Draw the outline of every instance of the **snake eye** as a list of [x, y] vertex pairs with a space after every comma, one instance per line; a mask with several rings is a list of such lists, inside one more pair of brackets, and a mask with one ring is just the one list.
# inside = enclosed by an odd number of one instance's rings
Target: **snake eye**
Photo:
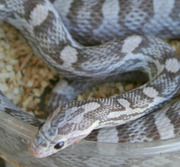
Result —
[[64, 142], [62, 141], [61, 141], [55, 145], [54, 148], [56, 149], [60, 149], [64, 146]]

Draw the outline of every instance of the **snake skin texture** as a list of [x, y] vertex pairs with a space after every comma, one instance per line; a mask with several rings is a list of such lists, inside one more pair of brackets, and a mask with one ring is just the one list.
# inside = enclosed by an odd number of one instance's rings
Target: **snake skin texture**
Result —
[[[178, 132], [173, 129], [175, 125], [171, 123], [170, 130], [171, 135], [164, 135], [158, 125], [164, 121], [170, 124], [170, 118], [175, 116], [171, 109], [176, 109], [179, 103], [170, 108], [164, 109], [161, 115], [157, 114], [147, 116], [151, 123], [144, 126], [147, 121], [139, 118], [150, 113], [159, 108], [173, 97], [179, 89], [180, 83], [180, 60], [172, 48], [160, 39], [154, 36], [165, 38], [174, 38], [180, 36], [180, 1], [176, 0], [142, 0], [138, 1], [112, 0], [94, 0], [90, 1], [84, 0], [70, 0], [66, 1], [60, 0], [40, 0], [36, 1], [20, 0], [0, 0], [0, 19], [10, 23], [22, 32], [30, 44], [37, 55], [41, 56], [44, 61], [56, 71], [70, 80], [76, 80], [70, 84], [72, 88], [62, 93], [63, 89], [59, 90], [59, 85], [54, 89], [56, 96], [51, 99], [49, 104], [50, 108], [56, 108], [60, 103], [55, 101], [62, 97], [66, 103], [57, 108], [48, 118], [29, 145], [29, 150], [35, 157], [46, 157], [86, 137], [95, 129], [120, 126], [115, 130], [109, 129], [113, 134], [117, 134], [117, 130], [122, 139], [117, 139], [112, 136], [111, 142], [119, 142], [130, 141], [134, 134], [134, 142], [139, 141], [149, 141], [174, 137]], [[147, 83], [140, 87], [124, 94], [109, 98], [66, 102], [72, 99], [80, 92], [76, 88], [82, 88], [82, 90], [96, 83], [111, 80], [115, 80], [124, 73], [132, 72], [133, 71], [141, 71], [147, 75], [149, 79]], [[34, 118], [29, 116], [15, 106], [1, 93], [0, 96], [0, 109], [14, 116], [36, 125], [41, 123]], [[144, 127], [144, 138], [139, 139], [140, 132], [137, 131], [131, 135], [123, 135], [123, 126], [129, 126], [136, 118], [138, 124]], [[102, 142], [109, 139], [98, 136], [97, 140]], [[107, 130], [98, 130], [101, 135]], [[59, 84], [65, 86], [69, 84], [64, 83]], [[74, 97], [68, 97], [71, 92]], [[150, 126], [154, 129], [150, 131], [148, 126]], [[130, 128], [125, 128], [128, 134]], [[152, 131], [157, 134], [153, 136]]]

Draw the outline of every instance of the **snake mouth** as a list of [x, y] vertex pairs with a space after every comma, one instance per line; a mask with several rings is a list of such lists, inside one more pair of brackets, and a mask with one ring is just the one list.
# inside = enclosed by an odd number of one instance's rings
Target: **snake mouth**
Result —
[[51, 154], [47, 154], [47, 152], [45, 155], [45, 152], [41, 150], [38, 150], [36, 145], [33, 145], [35, 144], [31, 141], [28, 146], [28, 149], [31, 155], [37, 158], [42, 158], [47, 156]]
[[42, 158], [43, 157], [43, 153], [38, 151], [38, 152], [34, 150], [31, 146], [28, 146], [28, 149], [31, 155], [38, 158]]
[[46, 152], [45, 154], [43, 151], [40, 151], [36, 149], [34, 149], [30, 146], [28, 146], [28, 149], [31, 155], [37, 158], [44, 158], [52, 154], [51, 152], [49, 153]]
[[29, 144], [28, 147], [28, 149], [31, 155], [37, 158], [44, 158], [53, 154], [57, 152], [57, 150], [51, 149], [47, 148], [49, 147], [46, 148], [40, 147], [34, 143], [33, 139]]

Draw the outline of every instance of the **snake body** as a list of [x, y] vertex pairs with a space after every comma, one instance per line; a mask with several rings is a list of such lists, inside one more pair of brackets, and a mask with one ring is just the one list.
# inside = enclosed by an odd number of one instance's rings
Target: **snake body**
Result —
[[[37, 157], [44, 157], [52, 154], [88, 136], [95, 129], [108, 127], [111, 132], [115, 131], [111, 127], [118, 126], [139, 118], [159, 108], [176, 94], [180, 86], [180, 60], [172, 48], [160, 39], [153, 36], [172, 38], [180, 36], [180, 2], [177, 0], [135, 0], [131, 1], [117, 0], [91, 0], [93, 1], [80, 0], [76, 1], [72, 0], [65, 1], [61, 0], [40, 0], [36, 1], [20, 0], [0, 0], [0, 19], [8, 22], [20, 30], [27, 39], [36, 54], [42, 57], [45, 62], [63, 76], [71, 80], [76, 80], [71, 85], [71, 89], [63, 91], [56, 88], [56, 96], [50, 100], [50, 108], [56, 108], [60, 103], [53, 100], [59, 97], [63, 98], [66, 103], [57, 108], [48, 118], [41, 128], [35, 138], [30, 142], [29, 149], [32, 154]], [[93, 99], [85, 101], [76, 101], [66, 102], [72, 100], [76, 94], [82, 91], [73, 89], [77, 87], [84, 89], [96, 83], [108, 80], [115, 80], [124, 73], [132, 72], [130, 71], [141, 71], [148, 75], [149, 81], [140, 87], [124, 94], [109, 98], [99, 99]], [[0, 94], [0, 109], [14, 116], [36, 125], [40, 122], [21, 110], [10, 102], [1, 92]], [[164, 114], [165, 120], [161, 120], [157, 113], [151, 118], [157, 117], [159, 122], [168, 121], [166, 115], [171, 108], [176, 109], [179, 103], [175, 103], [174, 105], [164, 110]], [[150, 138], [154, 139], [151, 134], [145, 134]], [[110, 141], [120, 142], [114, 138]], [[159, 140], [167, 138], [159, 136]], [[153, 133], [146, 128], [147, 133]], [[101, 138], [100, 141], [107, 140]], [[73, 94], [70, 98], [69, 93]], [[147, 141], [147, 138], [141, 140]], [[143, 121], [140, 119], [139, 124]], [[126, 141], [130, 141], [127, 137]]]

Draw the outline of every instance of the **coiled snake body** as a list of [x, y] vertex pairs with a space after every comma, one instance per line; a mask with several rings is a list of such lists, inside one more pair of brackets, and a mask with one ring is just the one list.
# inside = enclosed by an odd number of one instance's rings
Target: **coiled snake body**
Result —
[[[180, 83], [180, 61], [178, 57], [171, 47], [161, 40], [153, 36], [172, 38], [180, 36], [180, 2], [177, 0], [142, 0], [138, 1], [112, 0], [87, 1], [87, 0], [70, 1], [56, 0], [40, 0], [36, 1], [20, 0], [0, 0], [0, 19], [9, 22], [19, 29], [24, 35], [36, 53], [41, 56], [44, 61], [55, 70], [66, 78], [77, 81], [71, 83], [70, 88], [63, 91], [56, 86], [54, 95], [51, 99], [48, 107], [52, 109], [56, 109], [48, 118], [35, 137], [31, 142], [29, 146], [29, 150], [34, 156], [43, 157], [50, 155], [84, 138], [91, 133], [92, 130], [107, 127], [115, 127], [136, 119], [157, 109], [174, 96], [179, 89]], [[130, 71], [141, 71], [147, 74], [149, 78], [148, 82], [140, 87], [124, 94], [114, 97], [103, 99], [95, 99], [84, 101], [68, 101], [74, 99], [77, 94], [86, 88], [98, 82], [111, 79], [115, 80], [124, 73], [132, 72]], [[39, 123], [38, 120], [24, 112], [14, 105], [0, 92], [0, 109], [14, 116], [24, 120], [34, 125]], [[150, 124], [157, 124], [164, 121], [170, 123], [166, 114], [169, 113], [169, 109], [178, 109], [178, 103], [176, 103], [165, 109], [161, 116], [157, 114], [151, 117], [158, 119]], [[146, 137], [139, 139], [139, 132], [136, 132], [137, 137], [134, 137], [134, 141], [145, 141], [153, 139], [152, 131], [148, 130], [145, 125], [144, 130]], [[159, 139], [164, 139], [173, 136], [180, 131], [174, 131], [170, 125], [172, 135], [166, 136], [160, 135], [163, 133], [159, 128]], [[121, 141], [112, 135], [111, 140], [101, 137], [97, 138], [101, 141], [107, 140], [110, 142], [116, 142]], [[117, 130], [109, 128], [109, 132], [116, 134]], [[137, 121], [141, 125], [143, 120]], [[66, 82], [61, 82], [60, 85], [66, 84]], [[57, 108], [59, 104], [66, 103]], [[126, 141], [131, 141], [130, 136]], [[60, 98], [61, 102], [56, 101]], [[174, 113], [170, 113], [170, 117]], [[161, 120], [164, 116], [165, 120]]]

